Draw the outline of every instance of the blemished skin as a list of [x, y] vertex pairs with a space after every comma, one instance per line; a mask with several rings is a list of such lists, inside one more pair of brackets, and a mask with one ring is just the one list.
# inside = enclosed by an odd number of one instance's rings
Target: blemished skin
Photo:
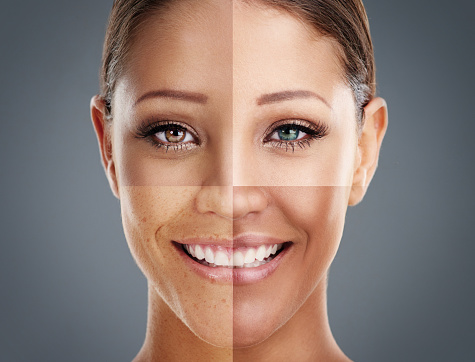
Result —
[[[379, 151], [387, 126], [387, 108], [383, 98], [374, 98], [365, 108], [365, 122], [362, 130], [358, 130], [353, 93], [345, 83], [337, 44], [287, 12], [237, 1], [208, 0], [196, 2], [178, 2], [162, 13], [153, 15], [139, 28], [127, 59], [127, 69], [118, 82], [112, 101], [112, 120], [106, 120], [104, 103], [98, 95], [91, 100], [92, 119], [98, 138], [102, 159], [112, 191], [120, 200], [124, 231], [132, 254], [149, 282], [149, 307], [146, 340], [135, 360], [198, 361], [343, 361], [348, 360], [335, 341], [329, 327], [326, 306], [326, 277], [341, 240], [347, 207], [361, 201], [377, 167]], [[210, 244], [230, 250], [240, 242], [253, 239], [280, 240], [286, 246], [276, 259], [255, 269], [277, 265], [271, 272], [242, 277], [242, 269], [201, 267], [212, 272], [197, 272], [191, 265], [198, 264], [182, 251], [180, 244]]]

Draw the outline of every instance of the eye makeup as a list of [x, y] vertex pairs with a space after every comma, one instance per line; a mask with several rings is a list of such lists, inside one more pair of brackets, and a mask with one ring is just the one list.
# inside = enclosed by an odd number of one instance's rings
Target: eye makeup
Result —
[[151, 119], [143, 122], [139, 125], [136, 131], [136, 138], [144, 139], [150, 142], [154, 147], [165, 150], [166, 153], [168, 150], [179, 151], [186, 151], [194, 148], [200, 146], [200, 141], [195, 131], [191, 127], [184, 123], [170, 120], [163, 120]]
[[[322, 122], [315, 122], [299, 119], [287, 119], [275, 122], [265, 131], [265, 137], [261, 140], [265, 147], [270, 147], [294, 152], [297, 148], [302, 149], [310, 147], [313, 141], [324, 138], [328, 133], [328, 126]], [[154, 147], [165, 151], [172, 150], [176, 152], [181, 151], [188, 151], [200, 146], [201, 142], [196, 132], [188, 124], [176, 121], [169, 120], [151, 119], [143, 122], [138, 126], [135, 134], [136, 138], [144, 139], [151, 143]]]
[[264, 145], [267, 147], [271, 147], [287, 151], [290, 150], [294, 153], [296, 148], [303, 149], [307, 147], [310, 147], [313, 141], [324, 138], [328, 133], [329, 130], [327, 125], [319, 121], [317, 123], [299, 119], [288, 119], [279, 121], [271, 125], [265, 133], [266, 135], [263, 140]]

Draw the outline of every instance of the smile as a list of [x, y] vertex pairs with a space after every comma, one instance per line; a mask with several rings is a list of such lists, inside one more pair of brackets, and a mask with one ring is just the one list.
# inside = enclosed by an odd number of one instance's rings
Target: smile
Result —
[[222, 239], [211, 244], [208, 238], [197, 238], [172, 241], [175, 248], [185, 264], [191, 271], [204, 278], [213, 282], [232, 283], [234, 286], [258, 282], [271, 276], [278, 267], [283, 264], [283, 260], [288, 259], [293, 253], [293, 242], [265, 236], [248, 234], [230, 239]]
[[208, 267], [243, 268], [255, 268], [268, 263], [276, 257], [282, 249], [284, 244], [280, 242], [279, 244], [265, 245], [261, 245], [253, 247], [248, 247], [233, 249], [215, 245], [182, 244], [182, 247], [187, 255], [198, 263]]

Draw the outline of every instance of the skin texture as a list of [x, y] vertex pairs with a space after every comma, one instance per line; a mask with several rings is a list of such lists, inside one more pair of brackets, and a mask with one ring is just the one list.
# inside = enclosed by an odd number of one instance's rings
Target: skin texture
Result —
[[[132, 254], [149, 282], [149, 310], [146, 340], [136, 360], [199, 361], [254, 360], [265, 361], [348, 360], [335, 343], [328, 323], [326, 307], [326, 276], [341, 239], [347, 206], [361, 201], [377, 166], [379, 150], [387, 125], [387, 115], [385, 101], [376, 97], [365, 109], [366, 117], [364, 129], [358, 137], [352, 92], [344, 83], [337, 45], [290, 14], [265, 7], [225, 1], [210, 0], [197, 2], [179, 2], [163, 13], [153, 15], [138, 29], [127, 63], [127, 70], [119, 80], [112, 102], [113, 121], [105, 121], [103, 101], [97, 96], [91, 101], [91, 112], [107, 176], [114, 194], [120, 199], [124, 230]], [[187, 268], [172, 241], [200, 237], [220, 243], [249, 233], [293, 242], [276, 271], [266, 278], [255, 283], [236, 285], [206, 279]], [[157, 139], [165, 134], [141, 136], [144, 126], [165, 120], [177, 123], [187, 130], [186, 143], [157, 147]], [[304, 135], [300, 144], [279, 143], [276, 127], [295, 122], [302, 126], [324, 130], [317, 140]], [[298, 91], [292, 94], [274, 95], [279, 92]]]

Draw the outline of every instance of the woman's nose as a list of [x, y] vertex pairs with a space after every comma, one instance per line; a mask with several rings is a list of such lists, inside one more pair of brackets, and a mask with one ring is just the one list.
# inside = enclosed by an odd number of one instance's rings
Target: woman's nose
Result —
[[232, 152], [232, 150], [224, 150], [221, 152], [216, 152], [207, 160], [200, 165], [202, 175], [203, 175], [202, 179], [200, 180], [200, 184], [204, 186], [215, 187], [228, 187], [232, 186], [232, 172], [233, 174], [232, 158], [230, 155]]
[[232, 186], [202, 186], [196, 197], [196, 207], [198, 212], [202, 214], [213, 214], [229, 220], [233, 219], [233, 193]]
[[198, 212], [202, 214], [209, 214], [218, 216], [226, 219], [233, 220], [241, 219], [251, 214], [255, 214], [261, 212], [267, 208], [268, 204], [267, 197], [263, 189], [259, 187], [241, 186], [236, 187], [228, 186], [202, 186], [196, 198], [196, 207]]
[[268, 200], [266, 195], [262, 187], [248, 186], [233, 186], [233, 220], [241, 219], [251, 214], [256, 214], [266, 209], [268, 205]]

